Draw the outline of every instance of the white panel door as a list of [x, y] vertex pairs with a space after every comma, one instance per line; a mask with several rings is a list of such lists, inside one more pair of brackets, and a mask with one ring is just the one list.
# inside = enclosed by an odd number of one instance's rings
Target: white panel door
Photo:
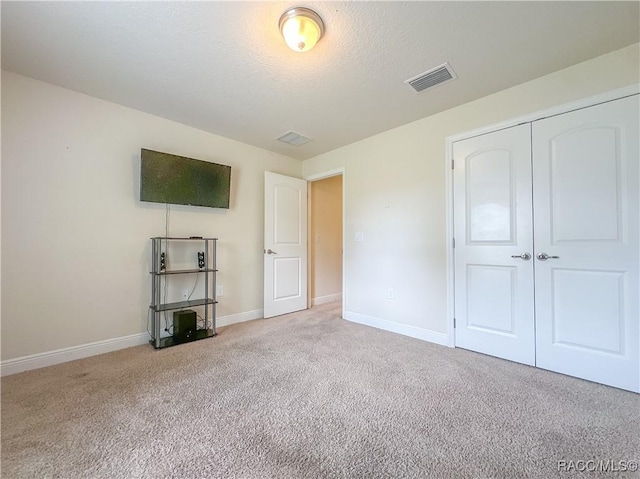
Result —
[[533, 156], [535, 247], [536, 363], [539, 367], [638, 392], [640, 385], [639, 334], [639, 243], [640, 200], [639, 195], [639, 110], [638, 95], [534, 122], [533, 127]]
[[456, 323], [455, 336], [456, 346], [531, 365], [535, 362], [533, 291], [532, 197], [530, 124], [526, 124], [457, 142], [453, 146], [454, 162], [455, 312]]
[[307, 181], [265, 171], [265, 222], [264, 245], [264, 317], [266, 318], [301, 310], [307, 309]]

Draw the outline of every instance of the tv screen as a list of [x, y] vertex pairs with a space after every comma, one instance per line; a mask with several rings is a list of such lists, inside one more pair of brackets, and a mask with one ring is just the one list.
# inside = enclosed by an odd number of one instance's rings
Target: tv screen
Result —
[[141, 168], [140, 201], [210, 207], [217, 208], [229, 208], [231, 167], [223, 165], [145, 149], [141, 149]]

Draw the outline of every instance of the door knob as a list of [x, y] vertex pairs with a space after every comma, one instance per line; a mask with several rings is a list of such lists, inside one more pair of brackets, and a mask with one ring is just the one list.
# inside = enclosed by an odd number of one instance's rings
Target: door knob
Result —
[[537, 256], [538, 260], [542, 261], [546, 261], [548, 259], [559, 259], [559, 256], [550, 256], [543, 252], [544, 253], [539, 253]]
[[527, 261], [531, 259], [531, 254], [527, 252], [525, 252], [519, 255], [513, 255], [510, 257], [515, 258], [519, 258], [523, 260]]
[[276, 252], [270, 249], [268, 249], [264, 252], [267, 254], [277, 254]]

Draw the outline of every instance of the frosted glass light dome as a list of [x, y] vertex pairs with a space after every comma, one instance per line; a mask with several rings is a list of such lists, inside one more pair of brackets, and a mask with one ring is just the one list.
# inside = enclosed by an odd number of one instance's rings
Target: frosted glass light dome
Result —
[[324, 24], [318, 14], [311, 10], [303, 7], [296, 7], [285, 12], [281, 17], [279, 23], [280, 29], [284, 39], [288, 46], [293, 50], [297, 52], [302, 52], [307, 51], [314, 47], [323, 35], [324, 31]]

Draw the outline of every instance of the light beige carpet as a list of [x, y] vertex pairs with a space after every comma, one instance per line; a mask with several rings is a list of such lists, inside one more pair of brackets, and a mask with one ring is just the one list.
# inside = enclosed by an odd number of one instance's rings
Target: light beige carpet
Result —
[[[577, 473], [558, 472], [558, 461], [639, 460], [640, 400], [638, 395], [459, 349], [451, 349], [340, 320], [337, 305], [322, 305], [306, 312], [229, 326], [214, 338], [157, 351], [143, 346], [2, 378], [2, 477], [7, 478], [286, 478], [467, 477], [471, 478], [580, 477]], [[635, 477], [631, 473], [588, 474], [588, 477]]]

